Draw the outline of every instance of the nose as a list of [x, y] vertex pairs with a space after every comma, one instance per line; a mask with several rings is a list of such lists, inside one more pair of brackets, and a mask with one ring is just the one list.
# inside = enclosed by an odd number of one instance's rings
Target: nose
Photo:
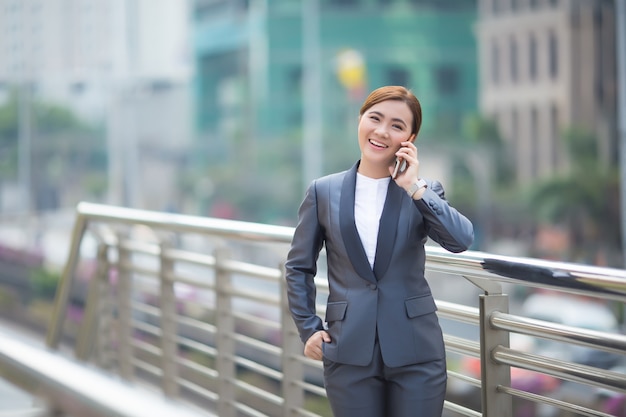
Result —
[[376, 132], [379, 136], [384, 137], [388, 136], [388, 132], [385, 126], [381, 125], [380, 125], [376, 127]]

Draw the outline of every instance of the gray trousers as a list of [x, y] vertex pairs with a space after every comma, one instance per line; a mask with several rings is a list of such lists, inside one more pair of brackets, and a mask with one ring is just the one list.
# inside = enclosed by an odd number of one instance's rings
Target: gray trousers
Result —
[[384, 365], [378, 343], [376, 341], [372, 363], [367, 366], [356, 366], [337, 363], [324, 358], [324, 371], [325, 387], [334, 417], [441, 417], [446, 389], [447, 376], [445, 359], [393, 368]]

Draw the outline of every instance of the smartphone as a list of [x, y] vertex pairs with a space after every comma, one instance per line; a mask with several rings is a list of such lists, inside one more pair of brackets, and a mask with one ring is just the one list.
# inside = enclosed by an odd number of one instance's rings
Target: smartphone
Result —
[[406, 161], [399, 158], [396, 158], [394, 170], [392, 175], [392, 179], [395, 179], [399, 173], [403, 172], [406, 168]]

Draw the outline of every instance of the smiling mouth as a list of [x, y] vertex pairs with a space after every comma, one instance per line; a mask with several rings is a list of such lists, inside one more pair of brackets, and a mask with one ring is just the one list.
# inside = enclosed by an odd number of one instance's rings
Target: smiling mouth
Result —
[[373, 145], [378, 148], [385, 149], [383, 148], [388, 148], [389, 146], [379, 142], [375, 141], [371, 139], [369, 139], [369, 143]]

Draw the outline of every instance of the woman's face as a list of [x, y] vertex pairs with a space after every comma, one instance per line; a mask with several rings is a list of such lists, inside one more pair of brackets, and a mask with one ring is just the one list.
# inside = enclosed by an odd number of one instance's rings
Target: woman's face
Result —
[[393, 165], [395, 158], [395, 154], [401, 146], [401, 142], [412, 141], [416, 136], [410, 132], [413, 121], [413, 116], [407, 104], [398, 100], [387, 100], [376, 104], [366, 110], [360, 118], [358, 128], [358, 138], [362, 159], [375, 164]]

